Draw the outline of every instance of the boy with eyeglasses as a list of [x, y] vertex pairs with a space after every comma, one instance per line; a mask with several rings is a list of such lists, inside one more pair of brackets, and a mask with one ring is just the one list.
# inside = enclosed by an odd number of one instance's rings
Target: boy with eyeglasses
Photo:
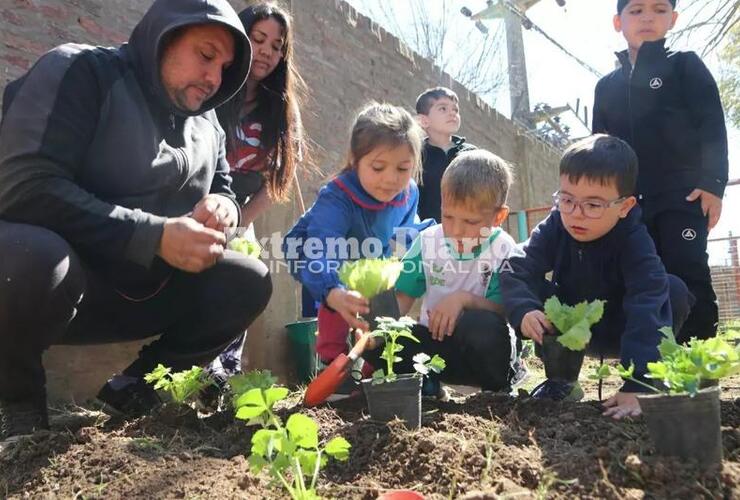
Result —
[[[603, 318], [592, 329], [593, 336], [586, 353], [601, 356], [619, 356], [624, 367], [634, 363], [636, 377], [643, 379], [647, 363], [659, 358], [657, 347], [661, 340], [660, 327], [671, 326], [677, 331], [688, 316], [693, 299], [682, 280], [667, 274], [644, 224], [634, 195], [637, 173], [637, 158], [631, 147], [619, 138], [603, 135], [594, 135], [573, 145], [566, 150], [560, 164], [560, 187], [554, 196], [554, 208], [546, 220], [539, 224], [517, 254], [509, 258], [510, 271], [500, 274], [504, 307], [511, 324], [520, 334], [541, 344], [544, 336], [557, 333], [543, 312], [544, 301], [555, 294], [561, 302], [571, 305], [597, 299], [606, 300]], [[640, 415], [636, 393], [643, 390], [639, 384], [627, 380], [618, 393], [605, 402], [605, 415], [617, 418]], [[532, 391], [533, 397], [559, 400], [583, 397], [577, 381], [546, 380]], [[546, 274], [551, 273], [553, 278], [546, 280]]]

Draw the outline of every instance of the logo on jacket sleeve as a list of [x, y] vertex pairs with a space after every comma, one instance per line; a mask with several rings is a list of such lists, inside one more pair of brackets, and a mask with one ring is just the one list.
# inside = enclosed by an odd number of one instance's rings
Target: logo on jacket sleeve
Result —
[[657, 77], [651, 79], [649, 85], [651, 89], [655, 90], [659, 89], [663, 86], [663, 82], [661, 78]]

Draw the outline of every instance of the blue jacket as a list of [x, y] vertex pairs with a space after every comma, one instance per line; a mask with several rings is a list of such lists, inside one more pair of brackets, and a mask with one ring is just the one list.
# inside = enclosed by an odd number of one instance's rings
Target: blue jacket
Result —
[[[323, 302], [331, 289], [341, 286], [337, 271], [342, 262], [360, 257], [388, 257], [391, 253], [391, 241], [397, 228], [409, 228], [411, 232], [404, 243], [411, 241], [417, 232], [433, 224], [431, 220], [420, 223], [416, 214], [419, 195], [416, 183], [412, 180], [408, 189], [389, 202], [379, 202], [363, 189], [355, 171], [350, 171], [339, 175], [320, 190], [316, 201], [287, 234], [283, 242], [283, 251], [292, 275], [307, 288], [315, 299]], [[353, 255], [353, 248], [362, 249], [367, 238], [376, 238], [379, 244], [374, 249], [368, 244], [365, 251], [375, 255]], [[308, 237], [321, 241], [322, 248], [312, 248], [317, 243], [309, 243], [308, 248], [304, 246]], [[326, 244], [332, 239], [338, 239], [340, 245]]]
[[[561, 301], [572, 305], [587, 300], [602, 299], [607, 300], [604, 317], [624, 316], [624, 331], [594, 327], [592, 343], [597, 349], [609, 341], [620, 340], [600, 338], [605, 335], [621, 337], [621, 362], [625, 366], [634, 361], [636, 375], [641, 378], [646, 372], [646, 364], [659, 358], [657, 347], [661, 339], [659, 328], [672, 325], [668, 276], [645, 226], [641, 221], [641, 209], [637, 206], [607, 234], [595, 241], [582, 243], [572, 238], [562, 224], [560, 213], [554, 209], [545, 221], [539, 224], [517, 254], [510, 258], [511, 272], [502, 272], [501, 277], [502, 295], [507, 315], [513, 327], [519, 330], [524, 315], [530, 311], [543, 309], [543, 298], [536, 285], [543, 282], [546, 274], [552, 271], [552, 282]], [[622, 390], [639, 393], [640, 386], [628, 381]]]

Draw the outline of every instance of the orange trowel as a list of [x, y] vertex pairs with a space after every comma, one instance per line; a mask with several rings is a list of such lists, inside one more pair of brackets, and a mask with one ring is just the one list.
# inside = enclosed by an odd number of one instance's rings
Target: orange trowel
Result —
[[357, 331], [355, 336], [356, 342], [348, 355], [341, 354], [334, 359], [307, 387], [304, 397], [304, 404], [309, 407], [315, 406], [320, 404], [327, 400], [350, 374], [351, 367], [367, 348], [373, 349], [375, 346], [375, 341], [372, 337], [372, 332], [364, 332]]

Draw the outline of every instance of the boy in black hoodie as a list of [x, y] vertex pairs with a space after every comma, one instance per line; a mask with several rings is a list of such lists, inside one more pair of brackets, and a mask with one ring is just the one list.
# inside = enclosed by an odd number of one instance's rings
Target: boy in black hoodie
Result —
[[716, 334], [718, 311], [706, 254], [708, 233], [718, 222], [722, 207], [722, 198], [728, 175], [728, 149], [724, 116], [716, 84], [711, 74], [695, 53], [670, 51], [665, 46], [665, 35], [674, 25], [677, 17], [675, 0], [619, 0], [614, 21], [615, 29], [623, 33], [629, 49], [617, 54], [622, 66], [599, 81], [595, 93], [593, 131], [619, 137], [631, 144], [639, 159], [640, 170], [637, 192], [645, 223], [668, 272], [681, 277], [696, 298], [696, 304], [681, 331], [676, 330], [678, 341], [685, 341], [692, 337], [707, 338]]
[[459, 129], [461, 124], [458, 96], [450, 89], [443, 87], [426, 89], [417, 99], [416, 107], [419, 123], [427, 135], [422, 152], [422, 181], [419, 187], [419, 195], [418, 214], [422, 220], [429, 218], [441, 223], [441, 180], [444, 173], [451, 162], [460, 152], [476, 149], [473, 145], [466, 143], [465, 138], [454, 135]]
[[[659, 329], [666, 326], [680, 327], [689, 312], [692, 299], [682, 280], [666, 273], [645, 226], [641, 221], [641, 211], [634, 196], [637, 173], [637, 159], [633, 150], [623, 140], [605, 135], [595, 135], [571, 146], [565, 153], [560, 163], [560, 187], [554, 196], [554, 208], [546, 220], [539, 224], [523, 247], [523, 252], [510, 258], [510, 271], [500, 274], [504, 306], [511, 325], [524, 336], [542, 344], [543, 335], [556, 333], [543, 312], [543, 302], [553, 294], [568, 305], [599, 299], [606, 300], [603, 318], [592, 329], [593, 337], [586, 351], [601, 356], [619, 355], [624, 366], [634, 363], [637, 378], [645, 377], [647, 363], [658, 359]], [[627, 381], [618, 393], [605, 402], [606, 414], [617, 418], [639, 415], [640, 409], [635, 393], [641, 391], [641, 385]], [[535, 398], [565, 399], [580, 390], [576, 381], [568, 382], [547, 380], [532, 392]], [[552, 279], [546, 282], [545, 275], [551, 272]]]

